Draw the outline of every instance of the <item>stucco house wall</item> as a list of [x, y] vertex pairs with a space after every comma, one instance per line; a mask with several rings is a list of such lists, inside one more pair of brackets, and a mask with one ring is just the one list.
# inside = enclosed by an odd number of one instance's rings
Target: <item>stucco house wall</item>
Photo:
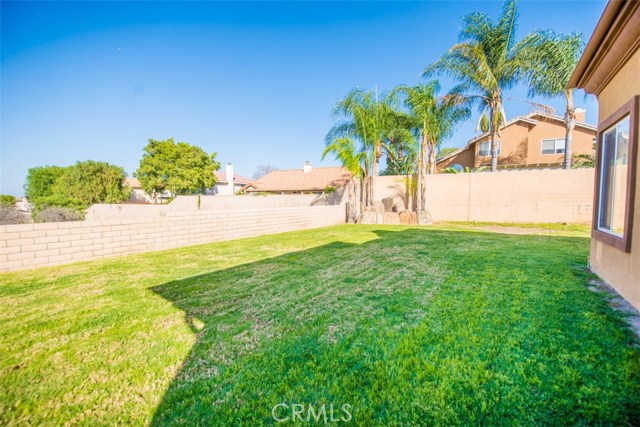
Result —
[[[638, 105], [640, 93], [640, 1], [609, 1], [569, 82], [569, 87], [583, 88], [586, 92], [594, 94], [598, 97], [599, 107], [598, 119], [600, 131], [605, 131], [611, 119], [616, 120], [621, 108], [630, 105]], [[630, 170], [635, 166], [635, 178], [630, 183], [631, 188], [627, 208], [633, 207], [626, 230], [630, 240], [628, 248], [615, 246], [620, 242], [608, 241], [597, 228], [597, 218], [594, 214], [589, 262], [592, 271], [613, 287], [627, 300], [640, 310], [640, 194], [637, 190], [640, 180], [640, 157], [636, 156], [635, 161], [628, 164]], [[640, 143], [638, 134], [633, 134], [634, 123], [630, 123], [630, 137], [629, 146], [637, 150]], [[632, 111], [636, 111], [636, 130], [640, 123], [640, 114], [637, 114], [637, 107], [631, 107]], [[597, 172], [594, 199], [598, 198]]]

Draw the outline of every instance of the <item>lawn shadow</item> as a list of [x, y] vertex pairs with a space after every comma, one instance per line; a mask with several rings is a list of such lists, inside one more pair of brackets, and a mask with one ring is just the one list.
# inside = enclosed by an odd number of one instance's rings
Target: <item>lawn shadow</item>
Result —
[[[334, 420], [349, 418], [347, 425], [433, 424], [434, 420], [454, 425], [462, 420], [486, 423], [512, 411], [510, 418], [527, 419], [535, 409], [548, 412], [548, 398], [529, 394], [528, 384], [510, 391], [516, 400], [529, 399], [522, 408], [498, 399], [504, 384], [468, 383], [475, 373], [457, 373], [453, 385], [444, 384], [435, 359], [445, 366], [454, 354], [473, 366], [501, 359], [500, 346], [528, 316], [557, 316], [563, 323], [584, 306], [568, 309], [552, 306], [553, 298], [564, 300], [564, 292], [577, 292], [575, 266], [586, 262], [586, 237], [519, 236], [468, 231], [449, 231], [415, 228], [393, 231], [382, 228], [374, 230], [379, 238], [362, 243], [337, 242], [159, 285], [151, 289], [181, 310], [197, 339], [155, 412], [151, 425], [325, 425], [332, 409]], [[442, 398], [466, 391], [473, 396], [487, 389], [496, 394], [451, 404]], [[304, 423], [292, 421], [291, 405], [274, 408], [275, 404], [302, 404]], [[561, 283], [548, 296], [535, 287], [560, 276]], [[529, 337], [536, 332], [527, 328], [517, 339], [546, 342], [544, 337]], [[472, 342], [474, 334], [484, 334], [476, 344], [450, 342], [452, 336]], [[446, 302], [433, 298], [444, 290], [457, 298]], [[587, 294], [586, 302], [599, 308], [598, 298]], [[493, 288], [500, 289], [501, 294], [478, 298]], [[448, 370], [466, 372], [470, 367], [451, 365]], [[530, 299], [532, 308], [524, 307], [517, 298]], [[544, 330], [543, 317], [531, 322]], [[529, 251], [545, 253], [524, 259]], [[523, 268], [504, 269], [518, 261]], [[464, 310], [479, 310], [468, 319]], [[504, 306], [506, 314], [491, 311]], [[544, 272], [549, 268], [558, 270], [551, 275]], [[323, 407], [326, 412], [318, 418], [314, 418]], [[528, 268], [535, 281], [525, 276]], [[435, 406], [424, 406], [424, 398]], [[347, 418], [343, 405], [351, 409]]]

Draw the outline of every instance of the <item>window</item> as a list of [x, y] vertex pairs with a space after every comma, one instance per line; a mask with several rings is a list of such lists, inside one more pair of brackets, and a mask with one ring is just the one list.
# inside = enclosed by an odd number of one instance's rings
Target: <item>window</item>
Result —
[[636, 96], [610, 117], [599, 125], [598, 134], [596, 185], [592, 236], [596, 239], [629, 253], [630, 247], [634, 197], [634, 187], [637, 144], [638, 108], [640, 96]]
[[[479, 145], [479, 151], [478, 156], [483, 157], [491, 156], [491, 143], [492, 142], [489, 141], [485, 142], [481, 142]], [[500, 155], [501, 147], [501, 141], [497, 141], [497, 155]]]
[[565, 139], [546, 139], [542, 140], [541, 147], [542, 147], [541, 152], [543, 154], [560, 154], [565, 152]]

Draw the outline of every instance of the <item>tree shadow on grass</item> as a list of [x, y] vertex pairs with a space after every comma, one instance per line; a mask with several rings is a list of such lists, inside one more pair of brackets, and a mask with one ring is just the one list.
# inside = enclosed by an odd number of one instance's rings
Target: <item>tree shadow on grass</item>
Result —
[[[575, 268], [586, 263], [587, 239], [570, 237], [514, 236], [483, 233], [410, 228], [400, 231], [375, 230], [378, 239], [359, 244], [339, 242], [168, 283], [152, 289], [182, 311], [197, 340], [154, 414], [152, 425], [324, 425], [328, 423], [352, 425], [515, 424], [538, 422], [557, 424], [604, 420], [613, 419], [627, 422], [639, 407], [638, 389], [631, 384], [639, 379], [629, 368], [640, 367], [637, 351], [623, 352], [630, 340], [602, 299], [584, 290], [585, 273]], [[302, 421], [293, 419], [292, 404], [302, 404]], [[587, 322], [583, 313], [594, 314]]]

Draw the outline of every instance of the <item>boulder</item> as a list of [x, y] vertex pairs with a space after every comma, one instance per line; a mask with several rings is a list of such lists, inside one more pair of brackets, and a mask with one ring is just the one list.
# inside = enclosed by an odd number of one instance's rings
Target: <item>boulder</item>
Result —
[[420, 225], [431, 225], [432, 221], [431, 217], [429, 213], [425, 211], [422, 211], [417, 213], [417, 224]]
[[404, 211], [399, 213], [399, 218], [400, 224], [407, 225], [409, 225], [411, 220], [411, 212], [407, 211]]
[[399, 213], [395, 212], [385, 212], [383, 215], [383, 223], [386, 224], [400, 224], [400, 218]]
[[372, 206], [376, 213], [378, 213], [383, 214], [385, 211], [385, 207], [382, 201], [374, 201], [372, 204]]
[[416, 225], [418, 224], [417, 217], [417, 213], [415, 212], [410, 212], [410, 220], [409, 224], [412, 225]]
[[393, 202], [392, 211], [395, 212], [402, 212], [406, 210], [405, 204], [403, 199], [402, 198], [402, 197], [397, 196], [393, 198]]
[[382, 198], [382, 202], [384, 206], [385, 212], [392, 212], [393, 210], [394, 204], [394, 200], [392, 197]]
[[376, 212], [368, 209], [366, 209], [359, 217], [357, 221], [357, 223], [362, 224], [377, 224], [377, 216]]
[[384, 213], [380, 213], [376, 212], [376, 224], [384, 224]]

